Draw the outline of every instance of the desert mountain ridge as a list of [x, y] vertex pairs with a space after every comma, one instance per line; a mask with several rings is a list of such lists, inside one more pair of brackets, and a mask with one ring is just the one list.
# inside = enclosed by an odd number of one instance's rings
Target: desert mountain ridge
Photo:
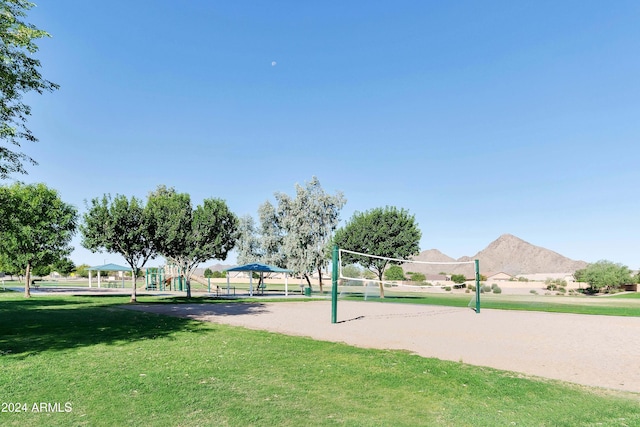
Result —
[[[425, 250], [411, 259], [416, 261], [439, 262], [472, 261], [478, 258], [480, 265], [480, 272], [485, 275], [502, 272], [512, 275], [544, 273], [571, 273], [587, 266], [586, 262], [573, 260], [548, 249], [534, 245], [510, 234], [503, 234], [478, 253], [472, 256], [464, 256], [457, 259], [451, 257], [436, 249]], [[442, 272], [450, 274], [466, 274], [469, 278], [473, 276], [474, 268], [473, 264], [454, 265], [448, 264], [425, 264], [405, 263], [402, 268], [406, 272], [419, 272], [425, 274], [436, 275]], [[223, 271], [236, 265], [221, 264], [219, 263], [208, 267], [213, 271]], [[196, 274], [204, 275], [204, 268], [197, 270]]]
[[[511, 275], [545, 273], [571, 273], [587, 266], [586, 262], [573, 260], [548, 249], [534, 245], [510, 234], [504, 234], [473, 256], [466, 256], [456, 259], [450, 257], [436, 249], [432, 249], [423, 251], [412, 259], [416, 261], [439, 262], [470, 261], [478, 259], [480, 264], [480, 270], [482, 274], [503, 272]], [[419, 272], [425, 274], [437, 274], [441, 272], [466, 275], [473, 273], [473, 265], [425, 264], [406, 263], [402, 266], [405, 271]]]

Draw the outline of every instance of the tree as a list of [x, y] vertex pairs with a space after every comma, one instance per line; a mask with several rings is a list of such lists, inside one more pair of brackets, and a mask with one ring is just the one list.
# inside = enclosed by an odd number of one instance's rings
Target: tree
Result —
[[584, 274], [586, 270], [584, 267], [583, 269], [579, 269], [574, 272], [573, 276], [576, 282], [584, 282], [586, 281], [584, 275]]
[[259, 207], [260, 229], [259, 245], [260, 249], [260, 258], [263, 263], [276, 266], [282, 268], [287, 268], [287, 256], [284, 251], [283, 247], [284, 231], [281, 227], [276, 209], [268, 200]]
[[419, 253], [419, 244], [421, 233], [413, 215], [409, 214], [406, 210], [388, 206], [384, 208], [375, 208], [364, 213], [356, 212], [344, 227], [337, 230], [333, 241], [342, 249], [384, 257], [385, 259], [368, 257], [346, 253], [342, 257], [342, 261], [346, 263], [357, 263], [368, 269], [377, 276], [380, 286], [380, 296], [384, 299], [383, 274], [388, 264], [401, 264], [401, 261], [392, 261], [385, 258], [404, 259]]
[[415, 272], [411, 273], [406, 273], [410, 276], [410, 280], [414, 282], [424, 282], [426, 281], [426, 277], [425, 274], [418, 272]]
[[12, 281], [13, 279], [13, 275], [18, 276], [22, 273], [21, 272], [20, 270], [10, 263], [7, 256], [1, 253], [0, 254], [0, 273], [8, 274], [11, 278]]
[[190, 197], [187, 193], [177, 193], [174, 189], [163, 186], [159, 186], [156, 191], [149, 194], [148, 205], [152, 226], [152, 238], [160, 254], [180, 268], [185, 276], [186, 282], [187, 298], [191, 297], [190, 279], [196, 267], [201, 263], [211, 259], [217, 259], [224, 260], [235, 245], [238, 231], [238, 219], [228, 208], [225, 202], [220, 199], [207, 199], [193, 211], [191, 204]]
[[249, 214], [239, 219], [238, 236], [236, 249], [237, 253], [237, 260], [238, 264], [242, 265], [251, 263], [261, 259], [260, 241], [257, 235], [254, 220]]
[[291, 269], [297, 274], [301, 274], [311, 288], [310, 274], [314, 271], [318, 273], [320, 292], [323, 292], [322, 277], [322, 269], [328, 265], [331, 238], [339, 222], [339, 214], [346, 201], [342, 193], [338, 192], [334, 195], [330, 195], [324, 192], [317, 177], [313, 177], [311, 181], [303, 187], [296, 183], [296, 197], [292, 198], [282, 193], [276, 193], [276, 198], [278, 202], [277, 215], [277, 225], [284, 232], [282, 241], [287, 258], [287, 267]]
[[33, 276], [37, 276], [43, 278], [41, 277], [47, 276], [51, 273], [52, 269], [52, 265], [50, 264], [46, 264], [48, 265], [41, 265], [33, 266], [31, 271], [32, 275]]
[[0, 252], [4, 257], [4, 262], [13, 267], [13, 270], [24, 271], [25, 277], [25, 297], [30, 297], [31, 271], [33, 267], [47, 266], [70, 254], [72, 249], [70, 245], [71, 239], [76, 230], [78, 214], [74, 207], [62, 201], [57, 192], [43, 184], [27, 184], [17, 183], [9, 187], [0, 187], [0, 199], [11, 204], [0, 206], [0, 214], [4, 219], [2, 223], [2, 239], [0, 239]]
[[207, 278], [213, 278], [213, 272], [210, 268], [206, 268], [204, 272], [204, 277]]
[[[139, 270], [151, 259], [157, 255], [157, 251], [151, 236], [150, 219], [147, 209], [140, 200], [134, 197], [130, 199], [122, 195], [117, 195], [113, 198], [109, 195], [105, 195], [101, 198], [93, 198], [84, 217], [84, 222], [80, 227], [82, 235], [82, 245], [93, 252], [106, 252], [122, 255], [137, 277]], [[135, 280], [132, 286], [131, 302], [137, 302]]]
[[81, 264], [75, 268], [75, 272], [77, 277], [88, 278], [89, 276], [89, 272], [88, 268], [90, 268], [91, 267], [87, 264]]
[[0, 0], [0, 58], [0, 139], [3, 143], [0, 147], [0, 179], [5, 179], [12, 173], [26, 173], [22, 162], [37, 164], [32, 158], [23, 153], [15, 151], [8, 147], [15, 146], [19, 147], [22, 141], [36, 142], [38, 140], [26, 126], [27, 117], [31, 114], [31, 108], [21, 100], [24, 94], [33, 91], [41, 94], [45, 91], [52, 91], [58, 89], [58, 85], [42, 78], [39, 70], [41, 63], [32, 56], [39, 49], [34, 41], [44, 37], [49, 37], [49, 34], [21, 20], [26, 16], [26, 12], [33, 7], [33, 3], [23, 0]]
[[628, 267], [618, 263], [614, 263], [607, 260], [601, 260], [594, 263], [590, 264], [581, 272], [580, 279], [589, 284], [588, 292], [596, 293], [604, 289], [609, 289], [618, 287], [626, 283], [631, 283], [631, 273]]
[[54, 271], [55, 271], [62, 275], [66, 277], [77, 268], [74, 263], [69, 257], [64, 257], [54, 263], [53, 267]]
[[391, 265], [386, 269], [384, 273], [384, 277], [386, 280], [393, 281], [399, 281], [406, 280], [402, 267], [399, 265]]
[[451, 279], [454, 283], [459, 284], [463, 284], [466, 280], [466, 276], [463, 274], [453, 274], [451, 277]]
[[349, 264], [342, 267], [342, 275], [349, 278], [360, 278], [362, 274], [361, 270], [358, 266], [353, 264]]

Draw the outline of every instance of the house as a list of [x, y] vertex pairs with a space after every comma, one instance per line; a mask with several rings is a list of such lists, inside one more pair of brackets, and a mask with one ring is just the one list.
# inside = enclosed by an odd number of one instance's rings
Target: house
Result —
[[499, 272], [495, 273], [487, 273], [486, 276], [486, 280], [489, 281], [504, 281], [515, 280], [515, 277], [507, 273], [503, 272]]

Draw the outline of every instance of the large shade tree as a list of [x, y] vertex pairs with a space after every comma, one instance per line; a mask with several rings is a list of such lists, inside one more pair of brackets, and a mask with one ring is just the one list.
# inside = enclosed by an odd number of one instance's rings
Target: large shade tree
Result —
[[234, 247], [236, 242], [238, 229], [238, 219], [229, 209], [225, 202], [220, 199], [207, 199], [193, 210], [189, 194], [183, 193], [177, 193], [175, 189], [160, 186], [150, 194], [147, 205], [151, 219], [153, 240], [160, 254], [170, 262], [176, 265], [185, 276], [186, 282], [187, 297], [191, 298], [191, 289], [190, 282], [192, 274], [199, 264], [211, 259], [225, 260], [228, 254]]
[[276, 266], [282, 268], [287, 268], [287, 255], [284, 251], [283, 243], [284, 233], [283, 229], [281, 228], [276, 207], [268, 201], [259, 206], [259, 219], [260, 221], [258, 241], [260, 258], [263, 263]]
[[[87, 211], [84, 215], [82, 224], [80, 228], [82, 236], [82, 245], [93, 252], [107, 252], [121, 255], [133, 271], [133, 277], [137, 277], [140, 270], [149, 260], [156, 256], [157, 252], [152, 238], [150, 217], [144, 203], [135, 197], [128, 198], [123, 195], [117, 195], [113, 198], [109, 195], [105, 195], [101, 198], [92, 199]], [[132, 285], [131, 302], [137, 301], [135, 280]]]
[[3, 262], [9, 266], [11, 271], [24, 272], [25, 276], [25, 297], [30, 297], [30, 290], [32, 269], [39, 267], [43, 268], [57, 262], [71, 253], [72, 249], [70, 242], [76, 230], [78, 215], [74, 207], [62, 201], [56, 190], [48, 188], [45, 184], [28, 184], [16, 183], [12, 185], [0, 187], [0, 218], [0, 225], [2, 237], [0, 241], [0, 252]]
[[421, 232], [416, 222], [415, 217], [405, 210], [387, 206], [383, 208], [375, 208], [364, 213], [356, 212], [345, 226], [336, 231], [334, 241], [340, 248], [360, 253], [368, 254], [387, 258], [375, 258], [346, 253], [342, 254], [342, 262], [347, 264], [356, 263], [361, 265], [376, 274], [380, 285], [380, 296], [384, 297], [383, 279], [385, 270], [389, 264], [399, 264], [403, 262], [397, 260], [405, 260], [414, 255], [418, 254], [420, 249], [419, 244], [421, 237]]
[[590, 264], [585, 268], [577, 271], [574, 274], [578, 281], [587, 282], [589, 286], [588, 291], [594, 293], [607, 289], [616, 288], [628, 283], [632, 283], [631, 271], [627, 266], [607, 260], [601, 260], [594, 263]]
[[260, 242], [257, 233], [257, 231], [253, 217], [248, 215], [239, 218], [238, 236], [236, 248], [237, 256], [237, 263], [241, 265], [247, 264], [262, 260], [262, 256]]
[[340, 219], [339, 214], [346, 201], [342, 193], [338, 192], [334, 195], [330, 195], [323, 190], [318, 178], [314, 177], [304, 186], [296, 184], [296, 192], [295, 199], [284, 193], [276, 193], [276, 198], [278, 202], [277, 215], [279, 227], [283, 230], [282, 244], [287, 257], [287, 267], [306, 279], [307, 283], [311, 288], [310, 275], [314, 272], [318, 273], [320, 291], [323, 292], [322, 279], [322, 269], [328, 265], [331, 239]]
[[43, 78], [39, 71], [41, 64], [34, 56], [38, 49], [35, 40], [49, 36], [49, 34], [24, 21], [28, 10], [32, 8], [34, 4], [24, 0], [0, 0], [0, 147], [0, 179], [4, 179], [12, 173], [27, 173], [22, 163], [26, 162], [36, 164], [35, 160], [13, 147], [19, 147], [22, 141], [34, 142], [38, 140], [26, 126], [27, 117], [31, 114], [31, 107], [23, 102], [23, 95], [30, 92], [41, 93], [58, 89], [58, 85]]

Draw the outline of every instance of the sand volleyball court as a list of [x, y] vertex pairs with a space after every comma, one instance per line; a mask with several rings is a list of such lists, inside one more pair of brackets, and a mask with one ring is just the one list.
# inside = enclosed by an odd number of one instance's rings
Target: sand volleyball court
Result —
[[343, 301], [338, 302], [338, 323], [331, 324], [331, 301], [315, 301], [311, 302], [184, 304], [139, 304], [123, 306], [126, 308], [269, 331], [368, 348], [408, 350], [425, 357], [430, 357], [511, 371], [519, 373], [587, 385], [640, 393], [640, 318], [548, 313], [483, 309], [479, 315], [469, 309], [422, 305]]

